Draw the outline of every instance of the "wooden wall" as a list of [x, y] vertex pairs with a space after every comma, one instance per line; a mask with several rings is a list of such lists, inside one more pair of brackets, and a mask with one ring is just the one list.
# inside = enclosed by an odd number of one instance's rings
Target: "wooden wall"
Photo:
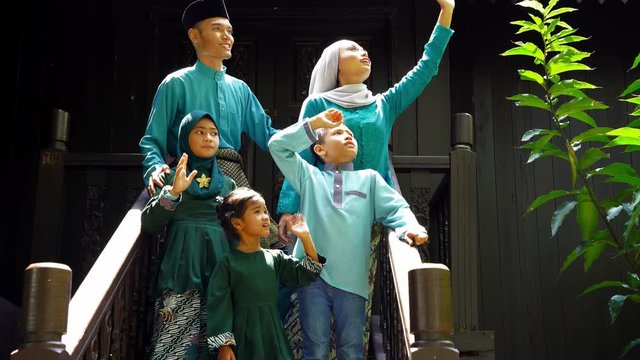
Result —
[[[516, 27], [508, 22], [526, 18], [525, 10], [508, 2], [488, 6], [477, 1], [473, 4], [459, 3], [455, 19], [456, 39], [451, 48], [452, 88], [452, 109], [473, 107], [476, 130], [476, 150], [478, 158], [479, 234], [481, 290], [481, 311], [483, 328], [496, 331], [496, 358], [501, 359], [616, 359], [626, 342], [640, 336], [640, 308], [626, 304], [618, 321], [612, 326], [608, 325], [607, 300], [613, 293], [609, 291], [578, 297], [579, 293], [591, 284], [607, 279], [617, 279], [620, 273], [628, 269], [622, 261], [605, 261], [607, 254], [585, 275], [579, 261], [560, 276], [558, 272], [565, 258], [581, 239], [572, 217], [567, 219], [557, 238], [550, 238], [550, 220], [554, 207], [548, 204], [529, 216], [522, 216], [532, 200], [554, 188], [570, 188], [570, 170], [564, 161], [545, 159], [527, 165], [528, 151], [519, 149], [521, 136], [528, 129], [548, 126], [548, 117], [541, 111], [516, 108], [506, 97], [517, 93], [534, 91], [519, 79], [515, 69], [532, 66], [527, 60], [497, 55], [511, 47]], [[593, 114], [601, 125], [619, 127], [628, 123], [627, 109], [615, 98], [634, 78], [625, 73], [640, 49], [637, 21], [640, 14], [640, 4], [632, 0], [626, 5], [619, 1], [583, 1], [579, 3], [561, 0], [561, 5], [576, 7], [579, 11], [563, 17], [569, 24], [580, 29], [578, 34], [593, 37], [577, 47], [594, 53], [587, 62], [597, 70], [577, 77], [603, 87], [590, 94], [613, 107], [608, 110]], [[614, 155], [617, 161], [631, 161], [634, 169], [640, 169], [640, 156]], [[598, 189], [602, 195], [612, 194], [612, 186], [603, 186]], [[627, 359], [636, 358], [640, 353], [637, 348]], [[581, 127], [573, 127], [572, 132], [583, 131]]]

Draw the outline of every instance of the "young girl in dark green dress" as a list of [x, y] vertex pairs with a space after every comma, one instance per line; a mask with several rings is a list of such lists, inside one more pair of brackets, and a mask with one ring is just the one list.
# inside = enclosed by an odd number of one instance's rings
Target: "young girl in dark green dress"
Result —
[[230, 239], [234, 245], [228, 254], [221, 259], [214, 271], [208, 288], [207, 309], [208, 344], [211, 351], [218, 350], [217, 360], [236, 360], [293, 359], [293, 354], [284, 333], [277, 306], [277, 297], [280, 282], [292, 287], [304, 286], [314, 281], [322, 270], [324, 261], [317, 253], [304, 218], [299, 214], [290, 217], [287, 223], [288, 230], [298, 237], [303, 245], [306, 255], [302, 260], [298, 260], [278, 250], [261, 249], [259, 239], [269, 233], [269, 214], [264, 200], [260, 194], [248, 188], [242, 187], [233, 191], [223, 199], [222, 204], [218, 206], [218, 216]]
[[206, 287], [217, 261], [230, 250], [224, 231], [215, 215], [218, 197], [226, 195], [235, 187], [235, 183], [218, 169], [215, 155], [219, 144], [218, 129], [211, 115], [202, 111], [195, 111], [184, 117], [180, 125], [178, 154], [182, 154], [177, 166], [171, 173], [165, 186], [149, 200], [142, 213], [142, 229], [146, 232], [160, 232], [166, 229], [165, 247], [155, 285], [156, 306], [152, 339], [152, 359], [195, 359], [206, 358]]

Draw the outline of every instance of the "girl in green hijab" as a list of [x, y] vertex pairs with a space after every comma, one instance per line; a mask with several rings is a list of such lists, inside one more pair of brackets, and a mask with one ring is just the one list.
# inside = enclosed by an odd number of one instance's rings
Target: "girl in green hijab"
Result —
[[216, 215], [216, 208], [220, 199], [235, 188], [235, 183], [219, 170], [215, 156], [219, 145], [218, 127], [210, 113], [194, 111], [183, 118], [179, 128], [177, 153], [182, 155], [177, 165], [171, 172], [165, 186], [149, 200], [142, 213], [142, 231], [153, 233], [165, 232], [165, 247], [155, 285], [155, 308], [152, 341], [152, 359], [178, 358], [183, 359], [206, 359], [206, 288], [214, 268], [221, 257], [229, 252], [229, 243]]

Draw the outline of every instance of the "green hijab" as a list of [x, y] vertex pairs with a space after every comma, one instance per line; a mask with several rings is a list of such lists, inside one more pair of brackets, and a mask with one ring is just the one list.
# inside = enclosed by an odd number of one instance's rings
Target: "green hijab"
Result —
[[[217, 164], [217, 160], [216, 156], [209, 158], [202, 158], [195, 155], [192, 151], [189, 144], [189, 135], [197, 123], [203, 118], [211, 119], [216, 126], [218, 126], [212, 115], [204, 111], [196, 110], [186, 115], [181, 121], [178, 132], [178, 143], [177, 152], [178, 158], [183, 152], [188, 154], [187, 171], [188, 175], [193, 169], [198, 172], [194, 180], [187, 189], [186, 192], [197, 198], [210, 198], [218, 195], [223, 184], [223, 174]], [[199, 182], [195, 180], [200, 178], [203, 174], [210, 179], [208, 187], [200, 187]]]

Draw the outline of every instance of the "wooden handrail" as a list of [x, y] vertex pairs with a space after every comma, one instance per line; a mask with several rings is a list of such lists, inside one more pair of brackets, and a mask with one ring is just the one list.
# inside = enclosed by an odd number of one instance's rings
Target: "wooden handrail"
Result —
[[141, 239], [141, 212], [149, 198], [145, 189], [139, 196], [136, 202], [127, 213], [71, 300], [69, 306], [69, 320], [67, 334], [61, 339], [72, 359], [81, 358], [90, 344], [89, 340], [95, 333], [104, 316], [109, 310], [117, 289], [121, 284], [139, 250], [139, 243]]

